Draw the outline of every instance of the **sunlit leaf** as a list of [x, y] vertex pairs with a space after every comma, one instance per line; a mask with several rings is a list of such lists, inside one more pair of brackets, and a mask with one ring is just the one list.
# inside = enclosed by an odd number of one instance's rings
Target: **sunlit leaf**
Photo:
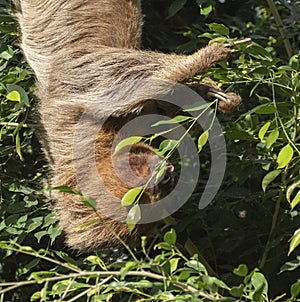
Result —
[[266, 133], [269, 128], [271, 124], [271, 122], [269, 121], [265, 123], [261, 128], [259, 132], [259, 135], [258, 135], [261, 141], [263, 141], [264, 138]]
[[288, 255], [290, 255], [300, 243], [300, 228], [297, 230], [296, 230], [291, 240], [289, 250]]
[[266, 142], [267, 144], [267, 149], [270, 149], [272, 145], [276, 142], [279, 136], [279, 131], [278, 129], [274, 129], [267, 138]]
[[207, 142], [209, 137], [209, 133], [207, 129], [206, 131], [201, 134], [198, 140], [198, 152], [202, 152], [201, 151]]
[[139, 205], [137, 204], [133, 206], [128, 213], [126, 221], [129, 229], [131, 233], [133, 231], [137, 223], [140, 221], [141, 217], [141, 210]]
[[172, 258], [170, 261], [170, 274], [171, 274], [177, 269], [180, 258]]
[[291, 205], [291, 209], [293, 209], [299, 204], [300, 200], [300, 191], [298, 191], [296, 195], [292, 201]]
[[243, 277], [247, 276], [248, 272], [248, 268], [247, 265], [243, 264], [240, 264], [238, 268], [234, 269], [234, 271], [233, 271], [235, 275], [242, 277]]
[[130, 145], [136, 144], [142, 140], [144, 138], [140, 136], [132, 136], [127, 138], [126, 138], [118, 143], [116, 147], [113, 155], [117, 154], [119, 151], [125, 147], [129, 146]]
[[164, 241], [169, 244], [171, 245], [175, 245], [177, 238], [176, 231], [173, 229], [171, 229], [171, 230], [165, 233], [164, 237]]
[[280, 150], [282, 151], [279, 152], [277, 160], [278, 166], [277, 168], [279, 169], [283, 168], [292, 160], [294, 151], [293, 150], [293, 149], [289, 144], [287, 145]]
[[121, 201], [121, 205], [124, 206], [129, 206], [133, 204], [142, 192], [143, 191], [143, 187], [137, 187], [128, 191], [123, 197]]
[[16, 151], [20, 159], [23, 160], [23, 158], [21, 150], [20, 135], [18, 131], [15, 138], [16, 150]]
[[283, 170], [274, 170], [270, 172], [263, 178], [262, 184], [262, 188], [264, 192], [265, 192], [268, 185], [273, 182], [282, 171]]
[[214, 23], [209, 23], [211, 24], [207, 24], [211, 31], [213, 31], [223, 36], [228, 36], [229, 34], [229, 30], [224, 24]]
[[162, 125], [176, 124], [184, 122], [188, 120], [192, 120], [194, 118], [186, 116], [179, 115], [171, 119], [166, 120], [162, 120], [157, 122], [152, 125], [152, 127], [154, 127]]
[[96, 200], [93, 198], [89, 197], [85, 198], [87, 197], [83, 197], [81, 200], [81, 201], [84, 205], [93, 209], [96, 210], [97, 204]]
[[21, 97], [19, 92], [17, 91], [12, 91], [8, 93], [6, 97], [7, 99], [11, 101], [15, 101], [19, 102], [21, 101]]

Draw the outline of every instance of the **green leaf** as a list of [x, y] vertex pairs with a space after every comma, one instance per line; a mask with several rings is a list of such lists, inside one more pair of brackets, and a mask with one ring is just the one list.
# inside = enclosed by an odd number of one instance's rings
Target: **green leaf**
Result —
[[178, 141], [176, 140], [171, 139], [167, 139], [163, 141], [162, 141], [159, 147], [158, 155], [163, 155], [167, 152], [176, 148], [178, 144]]
[[150, 127], [154, 127], [162, 125], [176, 124], [187, 121], [187, 120], [191, 120], [194, 118], [186, 116], [179, 115], [171, 119], [159, 121], [155, 123]]
[[207, 24], [211, 31], [213, 31], [219, 34], [220, 35], [224, 36], [228, 36], [229, 34], [229, 30], [224, 24], [212, 23], [211, 24]]
[[296, 259], [295, 259], [291, 261], [286, 262], [280, 269], [279, 275], [280, 274], [287, 271], [293, 271], [299, 268], [300, 268], [300, 256], [297, 256]]
[[255, 289], [258, 290], [262, 288], [262, 293], [267, 294], [268, 290], [268, 283], [265, 277], [262, 273], [258, 272], [254, 272], [251, 278], [252, 283]]
[[188, 112], [199, 111], [207, 108], [211, 106], [211, 103], [208, 102], [203, 104], [202, 102], [197, 102], [199, 103], [195, 103], [191, 105], [187, 105], [183, 106], [183, 112]]
[[120, 272], [121, 274], [121, 280], [125, 280], [124, 279], [127, 273], [128, 272], [136, 268], [139, 265], [135, 262], [131, 261], [127, 262], [126, 262], [125, 266], [121, 268]]
[[88, 261], [101, 267], [102, 270], [107, 270], [107, 267], [104, 262], [99, 256], [91, 255], [92, 256], [87, 256], [89, 257], [85, 258], [85, 261]]
[[200, 5], [200, 14], [205, 16], [209, 15], [212, 11], [213, 10], [213, 6], [211, 5]]
[[266, 133], [268, 130], [271, 124], [271, 122], [269, 121], [265, 123], [261, 128], [258, 135], [261, 141], [263, 141], [264, 138]]
[[20, 137], [19, 131], [18, 131], [15, 138], [16, 150], [17, 153], [21, 161], [22, 160], [23, 162], [23, 158], [21, 150]]
[[291, 291], [290, 289], [292, 297], [294, 300], [299, 296], [300, 292], [300, 280], [299, 280], [291, 286]]
[[244, 286], [245, 285], [241, 284], [237, 287], [232, 287], [230, 291], [230, 294], [235, 297], [237, 298], [242, 297], [244, 290]]
[[263, 179], [262, 184], [262, 188], [264, 192], [265, 192], [268, 185], [273, 182], [282, 171], [283, 170], [274, 170], [265, 175], [265, 177]]
[[159, 182], [165, 173], [166, 169], [166, 162], [163, 160], [160, 161], [160, 162], [156, 164], [154, 172], [155, 172], [155, 182], [156, 184], [159, 183]]
[[[8, 93], [8, 95], [14, 91], [13, 98], [16, 98], [12, 101], [17, 101], [21, 103], [25, 104], [25, 106], [30, 107], [30, 105], [28, 95], [24, 89], [21, 86], [13, 84], [7, 84], [6, 86]], [[19, 95], [19, 99], [16, 99], [17, 95], [15, 92], [17, 92]]]
[[6, 97], [7, 99], [11, 101], [15, 101], [19, 102], [21, 101], [21, 97], [19, 92], [14, 90], [14, 91], [9, 92]]
[[207, 129], [206, 131], [201, 134], [198, 140], [198, 152], [202, 152], [201, 151], [206, 143], [207, 143], [209, 137], [209, 133]]
[[173, 229], [171, 229], [171, 230], [165, 233], [164, 238], [164, 242], [165, 242], [171, 245], [175, 245], [177, 238], [176, 231]]
[[253, 111], [257, 114], [274, 114], [276, 111], [276, 109], [274, 105], [272, 104], [264, 104], [260, 105], [254, 108]]
[[292, 237], [289, 249], [288, 255], [290, 255], [300, 243], [300, 227], [299, 229], [295, 231], [294, 235]]
[[72, 194], [81, 195], [81, 193], [76, 190], [73, 189], [67, 186], [59, 186], [55, 187], [50, 187], [46, 190], [52, 191], [50, 190], [55, 190], [61, 193], [68, 193]]
[[248, 273], [248, 269], [247, 265], [243, 264], [240, 264], [238, 268], [234, 269], [233, 273], [238, 276], [242, 277], [246, 277]]
[[173, 16], [179, 11], [180, 11], [187, 2], [187, 0], [175, 0], [175, 2], [174, 0], [169, 8], [168, 12], [168, 16], [169, 18]]
[[137, 187], [128, 191], [123, 197], [121, 203], [122, 206], [129, 206], [133, 204], [141, 193], [142, 193], [143, 189], [143, 187]]
[[277, 168], [279, 169], [283, 168], [292, 160], [294, 152], [292, 147], [288, 144], [280, 150], [277, 160], [278, 166]]
[[136, 225], [141, 218], [141, 211], [139, 205], [137, 204], [132, 207], [128, 213], [126, 221], [129, 229], [131, 233], [133, 231]]
[[267, 149], [270, 149], [272, 145], [276, 142], [279, 136], [279, 131], [277, 128], [273, 130], [268, 137], [266, 141], [267, 147]]
[[130, 145], [136, 144], [142, 140], [144, 138], [140, 136], [132, 136], [127, 138], [126, 138], [118, 143], [113, 154], [114, 155], [116, 155], [119, 151], [125, 147], [129, 146]]
[[83, 197], [82, 199], [81, 197], [81, 202], [86, 206], [92, 208], [94, 210], [96, 210], [97, 204], [96, 200], [94, 198], [88, 197]]
[[196, 260], [191, 260], [187, 262], [186, 265], [187, 266], [194, 269], [195, 270], [201, 273], [205, 273], [205, 275], [207, 275], [207, 271], [204, 265]]
[[292, 210], [299, 204], [300, 200], [300, 191], [298, 191], [296, 195], [292, 201], [291, 204], [291, 208]]
[[173, 258], [169, 261], [170, 263], [170, 274], [173, 274], [174, 270], [175, 272], [178, 266], [178, 263], [180, 259], [181, 258]]
[[255, 58], [259, 59], [264, 60], [272, 61], [272, 57], [270, 53], [265, 49], [261, 46], [260, 45], [253, 42], [251, 45], [252, 46], [246, 49], [246, 50], [248, 53], [249, 54]]

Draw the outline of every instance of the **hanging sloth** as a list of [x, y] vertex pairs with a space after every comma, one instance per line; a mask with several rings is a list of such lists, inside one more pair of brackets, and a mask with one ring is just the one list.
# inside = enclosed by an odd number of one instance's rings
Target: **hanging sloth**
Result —
[[[22, 48], [28, 62], [34, 71], [37, 79], [37, 95], [39, 99], [38, 110], [40, 117], [40, 134], [51, 169], [50, 181], [52, 187], [65, 186], [78, 190], [73, 164], [80, 155], [74, 155], [73, 150], [75, 128], [86, 108], [94, 102], [101, 93], [132, 81], [153, 79], [183, 83], [230, 56], [231, 49], [216, 43], [205, 47], [190, 55], [167, 54], [151, 51], [140, 51], [142, 27], [141, 1], [135, 0], [15, 0], [16, 14], [20, 27]], [[54, 193], [55, 210], [61, 226], [65, 233], [67, 246], [77, 250], [86, 251], [118, 244], [120, 238], [124, 240], [131, 239], [147, 230], [148, 226], [139, 226], [131, 234], [127, 225], [103, 214], [113, 207], [115, 200], [109, 200], [106, 194], [95, 186], [93, 190], [100, 199], [105, 200], [106, 209], [96, 204], [96, 210], [84, 205], [80, 195], [68, 193]], [[120, 128], [129, 120], [144, 113], [154, 113], [164, 111], [167, 115], [171, 110], [152, 100], [125, 97], [121, 95], [97, 103], [97, 110], [106, 120], [97, 137], [95, 144], [95, 156], [97, 171], [108, 190], [119, 199], [135, 185], [124, 183], [114, 171], [112, 160], [113, 142]], [[142, 142], [138, 142], [131, 147], [126, 157], [136, 179], [147, 179], [153, 166], [161, 159], [150, 146]], [[240, 104], [241, 99], [237, 94], [221, 92], [214, 84], [200, 87], [204, 96], [220, 96], [219, 107], [220, 111], [229, 111]], [[140, 203], [153, 203], [158, 199], [163, 189], [169, 183], [167, 178], [162, 180], [163, 185], [159, 186], [158, 190], [145, 189]], [[121, 151], [117, 163], [122, 171], [123, 155]], [[167, 172], [172, 172], [172, 166], [167, 164], [165, 168]]]

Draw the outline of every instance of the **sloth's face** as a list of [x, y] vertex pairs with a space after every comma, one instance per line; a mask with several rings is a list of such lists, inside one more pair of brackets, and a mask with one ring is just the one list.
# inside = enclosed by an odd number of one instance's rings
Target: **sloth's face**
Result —
[[174, 167], [169, 163], [164, 160], [164, 158], [156, 154], [152, 148], [148, 145], [143, 143], [137, 143], [139, 144], [132, 145], [129, 152], [120, 153], [117, 157], [115, 161], [115, 166], [117, 170], [121, 172], [120, 178], [125, 178], [127, 183], [129, 183], [133, 187], [144, 186], [148, 189], [150, 193], [159, 193], [159, 191], [163, 189], [164, 186], [172, 186], [174, 181]]

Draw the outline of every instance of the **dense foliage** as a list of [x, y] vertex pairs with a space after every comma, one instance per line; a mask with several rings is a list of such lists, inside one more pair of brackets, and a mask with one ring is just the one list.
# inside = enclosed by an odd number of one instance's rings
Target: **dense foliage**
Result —
[[[190, 201], [173, 217], [176, 222], [172, 227], [163, 225], [155, 240], [143, 238], [141, 246], [131, 250], [126, 244], [122, 249], [109, 249], [80, 256], [64, 247], [62, 233], [49, 206], [51, 202], [45, 189], [48, 169], [34, 129], [35, 121], [34, 75], [26, 63], [18, 46], [19, 36], [16, 23], [11, 16], [10, 4], [3, 0], [0, 5], [0, 218], [0, 301], [263, 301], [300, 301], [299, 255], [300, 231], [300, 173], [300, 97], [299, 62], [300, 1], [275, 1], [236, 1], [194, 0], [144, 1], [145, 21], [144, 47], [170, 52], [189, 53], [213, 40], [222, 41], [251, 38], [253, 42], [240, 45], [231, 59], [207, 71], [205, 75], [213, 78], [225, 89], [237, 91], [244, 101], [238, 112], [216, 115], [222, 124], [227, 143], [228, 160], [226, 173], [222, 187], [212, 205], [199, 212], [197, 206], [210, 166], [209, 148], [201, 144], [201, 180]], [[196, 128], [192, 134], [196, 140], [199, 136]]]

